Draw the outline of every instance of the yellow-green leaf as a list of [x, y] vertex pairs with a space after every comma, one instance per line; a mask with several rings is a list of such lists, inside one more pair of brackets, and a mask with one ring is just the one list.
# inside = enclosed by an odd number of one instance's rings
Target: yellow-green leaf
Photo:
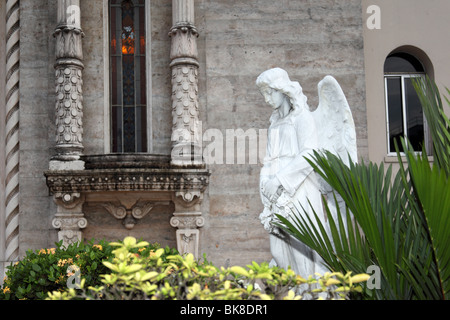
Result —
[[125, 240], [124, 238], [123, 242], [126, 247], [134, 247], [132, 246], [136, 245], [136, 239], [133, 237], [127, 236], [129, 237], [125, 237]]
[[140, 280], [142, 281], [146, 281], [153, 278], [158, 276], [159, 273], [155, 271], [151, 271], [153, 272], [144, 273], [146, 274], [142, 275]]
[[249, 275], [248, 271], [244, 268], [240, 266], [234, 266], [230, 268], [230, 271], [237, 274], [247, 277], [249, 277]]
[[138, 264], [134, 264], [132, 265], [127, 266], [121, 270], [123, 271], [121, 272], [128, 274], [128, 273], [132, 273], [137, 271], [141, 269], [142, 267], [142, 265]]
[[367, 274], [359, 274], [357, 275], [356, 275], [352, 277], [351, 278], [351, 282], [354, 283], [364, 282], [369, 280], [370, 278], [371, 277]]
[[103, 261], [103, 263], [105, 266], [113, 271], [117, 272], [119, 271], [118, 266], [117, 266], [113, 264], [108, 261]]
[[325, 286], [329, 286], [334, 285], [341, 284], [341, 281], [338, 280], [333, 278], [331, 278], [327, 280], [325, 284]]

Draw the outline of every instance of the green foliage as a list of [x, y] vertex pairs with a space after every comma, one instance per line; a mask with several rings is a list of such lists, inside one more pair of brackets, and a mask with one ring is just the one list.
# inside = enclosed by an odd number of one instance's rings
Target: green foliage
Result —
[[[335, 191], [345, 202], [346, 210], [342, 213], [337, 205], [337, 219], [333, 218], [328, 203], [325, 207], [331, 231], [329, 235], [318, 217], [298, 217], [290, 221], [279, 215], [279, 226], [319, 253], [333, 271], [352, 271], [356, 273], [366, 272], [367, 268], [372, 265], [379, 266], [381, 271], [381, 288], [377, 290], [365, 290], [365, 298], [390, 299], [444, 299], [450, 296], [450, 188], [449, 180], [450, 148], [449, 120], [444, 114], [438, 89], [430, 80], [426, 79], [415, 82], [433, 138], [435, 163], [430, 163], [424, 149], [422, 154], [415, 152], [402, 140], [404, 153], [397, 152], [400, 165], [399, 171], [394, 175], [391, 167], [385, 169], [383, 165], [378, 166], [372, 163], [351, 164], [349, 168], [338, 158], [330, 153], [315, 153], [308, 160], [315, 170]], [[406, 158], [407, 166], [402, 164], [402, 157]], [[319, 228], [314, 228], [313, 220], [318, 224]]]
[[[258, 264], [254, 262], [246, 267], [235, 266], [230, 268], [218, 268], [206, 261], [201, 262], [194, 259], [192, 253], [182, 256], [178, 254], [169, 255], [164, 258], [164, 249], [159, 249], [146, 256], [134, 254], [133, 249], [147, 247], [147, 242], [137, 242], [133, 237], [126, 237], [122, 243], [111, 243], [117, 247], [113, 252], [114, 256], [112, 260], [102, 262], [111, 272], [102, 275], [102, 286], [87, 286], [84, 278], [77, 289], [72, 288], [64, 292], [56, 291], [49, 293], [48, 300], [68, 300], [72, 299], [103, 300], [121, 300], [140, 299], [163, 300], [259, 300], [277, 299], [298, 300], [307, 295], [313, 298], [346, 299], [350, 292], [361, 292], [362, 288], [354, 283], [368, 280], [367, 274], [353, 276], [349, 273], [344, 275], [339, 273], [329, 274], [316, 278], [303, 279], [291, 270], [286, 270], [275, 267], [271, 269], [267, 263]], [[300, 296], [299, 290], [292, 289], [304, 286]]]
[[[63, 247], [61, 242], [55, 244], [55, 248], [27, 251], [23, 259], [8, 267], [8, 268], [3, 286], [0, 290], [0, 300], [10, 300], [25, 299], [29, 300], [42, 299], [46, 298], [48, 292], [57, 291], [63, 291], [67, 289], [68, 285], [75, 285], [76, 280], [83, 276], [86, 285], [93, 286], [101, 284], [101, 280], [100, 275], [110, 270], [102, 263], [111, 259], [113, 255], [112, 251], [114, 248], [111, 244], [105, 241], [101, 241], [95, 245], [93, 241], [86, 243], [76, 243], [69, 246], [67, 248]], [[159, 248], [158, 243], [147, 247], [143, 254], [150, 254], [151, 251]], [[168, 254], [172, 254], [177, 251], [166, 249]], [[139, 252], [135, 249], [135, 253]]]

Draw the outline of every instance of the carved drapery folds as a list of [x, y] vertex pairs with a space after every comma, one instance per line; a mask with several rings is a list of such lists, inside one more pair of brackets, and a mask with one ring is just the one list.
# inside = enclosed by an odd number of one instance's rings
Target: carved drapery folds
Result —
[[84, 67], [83, 63], [82, 40], [84, 34], [81, 28], [79, 0], [58, 0], [58, 24], [54, 33], [56, 44], [55, 82], [56, 90], [55, 120], [56, 130], [56, 154], [52, 159], [62, 161], [71, 161], [78, 160], [83, 150], [82, 138], [83, 130], [83, 99], [82, 84], [83, 86], [82, 73]]
[[170, 58], [171, 58], [172, 78], [172, 116], [173, 120], [172, 137], [172, 164], [179, 165], [202, 164], [201, 135], [201, 128], [199, 120], [198, 91], [198, 57], [197, 42], [198, 32], [194, 25], [194, 0], [172, 0], [173, 12], [173, 26], [168, 34], [172, 40]]

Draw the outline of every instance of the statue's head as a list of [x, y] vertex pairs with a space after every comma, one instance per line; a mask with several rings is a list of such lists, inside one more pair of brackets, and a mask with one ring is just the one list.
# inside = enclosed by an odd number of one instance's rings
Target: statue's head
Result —
[[257, 86], [262, 93], [269, 88], [283, 93], [289, 99], [291, 104], [294, 109], [300, 109], [300, 110], [304, 108], [308, 109], [307, 104], [307, 97], [303, 93], [302, 88], [297, 81], [291, 81], [286, 71], [280, 68], [274, 68], [265, 71], [259, 75], [256, 81]]

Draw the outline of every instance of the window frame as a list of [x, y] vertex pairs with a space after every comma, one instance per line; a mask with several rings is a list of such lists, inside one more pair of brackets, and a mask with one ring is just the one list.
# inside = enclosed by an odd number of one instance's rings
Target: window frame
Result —
[[[402, 122], [404, 130], [403, 137], [408, 137], [408, 128], [407, 109], [405, 85], [405, 79], [417, 78], [426, 76], [426, 71], [424, 67], [424, 71], [416, 72], [384, 72], [384, 85], [385, 101], [386, 123], [386, 133], [387, 153], [387, 157], [393, 157], [397, 155], [396, 153], [391, 151], [390, 134], [389, 106], [388, 97], [388, 87], [387, 83], [389, 78], [400, 78], [401, 82], [401, 91], [402, 113]], [[428, 156], [432, 154], [431, 145], [429, 138], [429, 133], [427, 121], [425, 115], [423, 115], [423, 122], [424, 138], [425, 148]], [[421, 61], [412, 55], [408, 54], [416, 59], [423, 65]], [[421, 154], [421, 151], [416, 151], [417, 154]], [[404, 152], [400, 152], [401, 155], [404, 155]]]
[[[110, 0], [103, 0], [103, 38], [104, 48], [103, 52], [105, 57], [104, 62], [104, 115], [104, 148], [105, 154], [112, 153], [112, 145], [113, 141], [112, 136], [113, 132], [112, 123], [111, 88], [111, 78], [112, 74], [110, 66], [111, 65], [110, 42]], [[145, 53], [146, 59], [145, 68], [146, 72], [146, 124], [147, 152], [136, 152], [134, 153], [149, 154], [153, 152], [153, 144], [152, 123], [153, 119], [152, 114], [152, 96], [151, 43], [151, 9], [150, 0], [145, 0], [145, 22], [146, 34], [145, 38], [146, 42], [146, 49]], [[116, 154], [130, 154], [129, 152], [122, 152]]]

